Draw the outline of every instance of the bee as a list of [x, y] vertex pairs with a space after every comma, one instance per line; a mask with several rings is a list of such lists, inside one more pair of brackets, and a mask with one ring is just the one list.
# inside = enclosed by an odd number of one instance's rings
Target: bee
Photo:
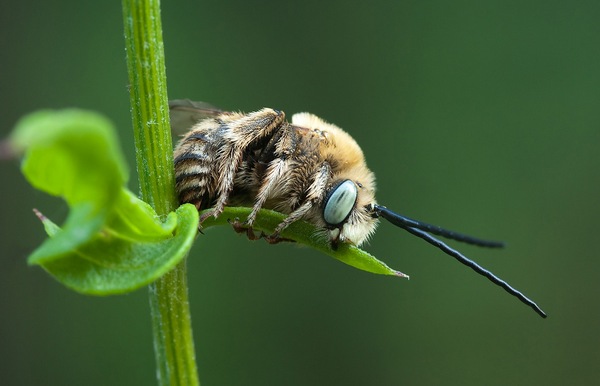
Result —
[[176, 145], [174, 156], [176, 190], [180, 203], [193, 203], [199, 211], [209, 209], [200, 217], [200, 223], [210, 216], [218, 217], [226, 205], [252, 207], [252, 211], [243, 223], [234, 222], [234, 228], [239, 231], [245, 230], [249, 238], [256, 239], [252, 227], [261, 208], [271, 209], [288, 215], [266, 239], [273, 243], [281, 241], [281, 232], [299, 219], [311, 223], [327, 237], [334, 250], [341, 242], [361, 246], [375, 231], [380, 217], [435, 246], [490, 280], [531, 307], [542, 317], [547, 316], [535, 303], [504, 281], [428, 233], [474, 245], [493, 248], [503, 247], [503, 243], [478, 239], [406, 217], [377, 204], [375, 197], [375, 176], [367, 166], [362, 150], [353, 138], [342, 129], [310, 113], [296, 113], [288, 123], [284, 111], [268, 108], [249, 113], [227, 112], [203, 103], [186, 100], [170, 101], [171, 123], [175, 131], [188, 130]]

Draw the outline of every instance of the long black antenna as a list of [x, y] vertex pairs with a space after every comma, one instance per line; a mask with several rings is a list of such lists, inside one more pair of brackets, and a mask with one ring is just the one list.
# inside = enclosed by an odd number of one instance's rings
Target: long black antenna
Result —
[[392, 211], [383, 206], [375, 205], [375, 209], [376, 213], [395, 225], [404, 229], [408, 227], [420, 229], [433, 234], [465, 243], [483, 247], [498, 248], [504, 247], [504, 242], [483, 240], [452, 231], [444, 229], [438, 226], [429, 224], [403, 216]]
[[374, 215], [382, 217], [401, 228], [433, 245], [449, 255], [453, 257], [461, 263], [469, 267], [479, 274], [486, 277], [495, 284], [503, 288], [510, 294], [516, 297], [522, 302], [530, 307], [543, 318], [547, 317], [546, 313], [533, 301], [488, 270], [482, 267], [456, 250], [450, 247], [443, 242], [426, 233], [427, 232], [459, 241], [479, 246], [490, 247], [502, 247], [504, 244], [500, 242], [480, 240], [475, 238], [443, 229], [439, 227], [407, 218], [389, 210], [385, 206], [374, 205]]

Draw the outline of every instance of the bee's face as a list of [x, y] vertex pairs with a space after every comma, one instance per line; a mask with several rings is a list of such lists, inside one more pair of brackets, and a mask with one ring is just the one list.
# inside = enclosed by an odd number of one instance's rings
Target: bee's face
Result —
[[378, 223], [377, 219], [374, 217], [372, 209], [375, 204], [372, 190], [363, 183], [349, 179], [345, 179], [334, 183], [325, 197], [322, 207], [322, 216], [327, 228], [329, 229], [329, 237], [333, 245], [342, 242], [348, 242], [359, 245], [366, 241], [375, 230]]

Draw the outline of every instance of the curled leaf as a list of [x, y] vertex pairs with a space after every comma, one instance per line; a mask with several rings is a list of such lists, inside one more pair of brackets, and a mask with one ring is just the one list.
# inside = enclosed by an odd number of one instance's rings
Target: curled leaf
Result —
[[96, 113], [80, 110], [71, 109], [60, 111], [41, 111], [33, 113], [20, 120], [12, 134], [10, 140], [14, 148], [25, 153], [21, 167], [23, 173], [32, 186], [47, 193], [64, 198], [71, 209], [62, 228], [65, 231], [55, 237], [46, 240], [33, 254], [29, 259], [30, 263], [39, 263], [56, 258], [84, 243], [100, 230], [119, 195], [122, 187], [127, 179], [126, 167], [112, 126], [107, 119]]
[[20, 121], [11, 136], [11, 146], [25, 153], [21, 170], [33, 186], [50, 194], [61, 197], [68, 203], [70, 210], [65, 222], [60, 228], [43, 215], [38, 214], [50, 237], [29, 256], [28, 263], [40, 265], [65, 285], [82, 293], [103, 295], [128, 292], [151, 282], [172, 268], [183, 259], [189, 250], [197, 232], [198, 213], [194, 206], [185, 205], [170, 214], [162, 221], [148, 204], [142, 201], [124, 187], [127, 180], [126, 166], [112, 126], [109, 121], [96, 113], [74, 109], [61, 111], [43, 111], [31, 114]]
[[[178, 264], [190, 249], [197, 232], [198, 212], [193, 205], [185, 204], [172, 213], [164, 224], [169, 224], [166, 228], [170, 228], [169, 237], [164, 237], [160, 240], [144, 241], [133, 241], [121, 234], [108, 231], [99, 233], [91, 240], [57, 259], [41, 264], [44, 269], [66, 286], [78, 292], [93, 295], [109, 295], [129, 292], [151, 283]], [[54, 229], [48, 234], [52, 237], [64, 232], [49, 220], [43, 220], [46, 229]]]

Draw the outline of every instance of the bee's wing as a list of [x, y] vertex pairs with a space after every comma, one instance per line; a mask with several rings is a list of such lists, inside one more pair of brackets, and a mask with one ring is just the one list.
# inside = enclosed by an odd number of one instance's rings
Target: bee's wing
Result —
[[171, 128], [174, 133], [179, 135], [183, 134], [198, 122], [204, 119], [215, 117], [223, 113], [221, 109], [204, 102], [198, 102], [185, 99], [175, 100], [169, 101], [170, 117]]

